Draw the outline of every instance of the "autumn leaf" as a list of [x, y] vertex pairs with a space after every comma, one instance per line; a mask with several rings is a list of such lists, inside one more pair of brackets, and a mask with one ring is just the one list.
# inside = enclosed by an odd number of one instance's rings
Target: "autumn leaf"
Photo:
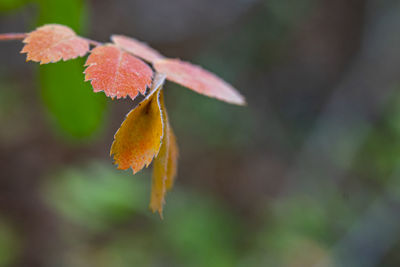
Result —
[[154, 67], [157, 72], [165, 74], [168, 80], [172, 81], [193, 90], [198, 93], [230, 103], [240, 105], [245, 105], [246, 103], [244, 97], [237, 92], [233, 87], [212, 73], [205, 70], [200, 67], [187, 62], [181, 61], [177, 59], [163, 59], [154, 63]]
[[49, 24], [43, 26], [28, 34], [26, 38], [23, 40], [24, 46], [21, 53], [27, 53], [27, 61], [32, 60], [30, 61], [40, 62], [40, 64], [46, 64], [52, 62], [52, 63], [60, 61], [61, 59], [65, 61], [71, 59], [84, 56], [89, 50], [89, 45], [88, 41], [76, 35], [74, 31], [68, 27], [61, 25], [53, 24]]
[[147, 87], [150, 87], [152, 79], [153, 73], [152, 69], [145, 63], [139, 59], [122, 50], [118, 47], [114, 45], [103, 45], [93, 49], [86, 62], [85, 81], [91, 81], [94, 91], [95, 92], [104, 91], [107, 96], [121, 98], [128, 96], [133, 99], [140, 93], [144, 95]]
[[163, 97], [163, 92], [161, 92], [159, 101], [161, 106], [163, 125], [163, 134], [162, 143], [158, 154], [153, 163], [152, 183], [151, 192], [150, 208], [153, 212], [158, 211], [161, 218], [162, 218], [162, 211], [165, 200], [166, 189], [167, 171], [169, 152], [169, 135], [167, 134], [169, 126], [167, 114], [165, 108]]
[[161, 106], [163, 123], [164, 126], [163, 131], [163, 135], [162, 144], [159, 153], [153, 162], [152, 185], [150, 208], [153, 212], [159, 211], [158, 212], [162, 218], [163, 205], [165, 204], [165, 197], [167, 190], [171, 190], [177, 171], [177, 165], [178, 149], [176, 144], [176, 140], [171, 127], [169, 121], [167, 113], [164, 102], [163, 92], [161, 92], [159, 101]]
[[164, 124], [167, 126], [164, 135], [161, 147], [158, 156], [154, 160], [153, 164], [152, 183], [151, 197], [150, 204], [150, 208], [153, 213], [157, 211], [162, 218], [163, 205], [165, 204], [165, 197], [167, 192], [172, 188], [174, 180], [176, 176], [178, 151], [175, 138], [173, 134], [169, 123]]
[[114, 155], [114, 162], [118, 165], [118, 169], [127, 169], [131, 167], [134, 173], [138, 172], [144, 167], [149, 165], [155, 156], [159, 153], [163, 132], [162, 112], [159, 100], [159, 96], [165, 77], [156, 76], [151, 92], [138, 106], [129, 112], [121, 126], [114, 136], [114, 141], [111, 147], [110, 155]]
[[116, 45], [128, 52], [147, 61], [148, 62], [153, 63], [159, 60], [164, 58], [160, 53], [146, 44], [133, 38], [128, 37], [121, 35], [114, 35], [110, 38]]

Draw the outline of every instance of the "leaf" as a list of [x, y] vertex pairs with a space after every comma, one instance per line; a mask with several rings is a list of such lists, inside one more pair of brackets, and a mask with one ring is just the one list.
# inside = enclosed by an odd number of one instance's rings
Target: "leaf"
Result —
[[110, 155], [114, 155], [115, 164], [118, 164], [118, 169], [127, 169], [131, 167], [134, 174], [140, 170], [145, 166], [147, 167], [159, 152], [163, 133], [163, 126], [161, 108], [159, 101], [159, 96], [165, 77], [159, 79], [157, 76], [153, 84], [153, 88], [150, 94], [135, 108], [129, 112], [124, 122], [114, 136], [114, 141], [111, 147]]
[[153, 163], [152, 186], [151, 199], [150, 204], [150, 208], [153, 212], [158, 211], [162, 219], [162, 214], [163, 206], [165, 203], [165, 196], [167, 191], [171, 189], [175, 178], [177, 173], [177, 168], [178, 150], [175, 137], [171, 127], [169, 121], [167, 113], [164, 102], [163, 93], [161, 93], [160, 98], [160, 102], [162, 113], [163, 123], [165, 127], [163, 129], [163, 135], [162, 144], [159, 153], [155, 159]]
[[[86, 19], [89, 15], [88, 13], [89, 5], [88, 1], [78, 0], [59, 1], [49, 0], [35, 0], [35, 4], [37, 5], [38, 9], [38, 17], [36, 21], [37, 25], [54, 24], [58, 24], [70, 27], [72, 29], [79, 35], [88, 28], [88, 20]], [[27, 2], [32, 2], [34, 1], [28, 0], [24, 0]]]
[[[76, 60], [72, 60], [55, 64], [50, 64], [42, 65], [39, 69], [41, 88], [41, 95], [49, 117], [55, 129], [70, 141], [93, 138], [104, 124], [104, 118], [106, 107], [106, 96], [94, 93], [90, 84], [82, 82], [84, 75], [83, 75], [85, 59], [79, 58]], [[48, 0], [36, 1], [38, 14], [37, 22], [40, 26], [49, 23], [56, 23], [65, 25], [72, 29], [79, 35], [85, 27], [85, 21], [80, 18], [87, 17], [87, 1], [77, 0], [60, 1]]]
[[163, 125], [164, 125], [163, 132], [162, 144], [159, 152], [153, 163], [152, 184], [151, 194], [150, 207], [153, 213], [157, 211], [162, 219], [162, 212], [164, 203], [165, 205], [166, 185], [167, 175], [167, 171], [169, 156], [169, 134], [168, 136], [169, 128], [169, 124], [167, 115], [164, 104], [163, 93], [161, 92], [159, 101], [161, 106]]
[[167, 191], [171, 190], [174, 183], [174, 181], [177, 175], [177, 168], [179, 153], [175, 135], [169, 123], [168, 124], [168, 141], [169, 139], [168, 157], [167, 174], [166, 187]]
[[14, 9], [16, 9], [20, 7], [24, 4], [26, 0], [4, 0], [0, 1], [0, 11], [6, 11], [8, 12]]
[[95, 92], [104, 91], [107, 96], [111, 97], [124, 98], [128, 96], [133, 99], [140, 93], [144, 95], [147, 87], [150, 87], [152, 79], [153, 71], [149, 66], [139, 59], [122, 50], [114, 45], [105, 45], [94, 48], [87, 60], [85, 66], [88, 66], [85, 71], [85, 81], [91, 81], [94, 91]]
[[178, 151], [175, 138], [172, 132], [169, 122], [167, 121], [165, 125], [167, 130], [164, 132], [164, 136], [160, 150], [159, 154], [155, 159], [153, 163], [152, 186], [151, 198], [150, 205], [150, 209], [154, 212], [158, 211], [162, 219], [163, 204], [165, 204], [165, 200], [166, 192], [171, 189], [177, 172], [177, 163]]
[[56, 24], [49, 24], [43, 26], [28, 34], [28, 35], [23, 41], [25, 44], [21, 52], [22, 53], [27, 53], [27, 61], [32, 60], [30, 61], [40, 62], [40, 64], [46, 64], [52, 62], [52, 63], [60, 61], [61, 59], [65, 61], [67, 60], [76, 58], [80, 56], [84, 56], [89, 50], [89, 43], [84, 39], [76, 35], [74, 31], [68, 27]]
[[168, 80], [172, 81], [193, 90], [198, 93], [211, 97], [213, 97], [226, 102], [239, 105], [245, 105], [246, 103], [244, 97], [237, 92], [233, 87], [212, 73], [205, 70], [200, 67], [187, 62], [181, 61], [177, 59], [163, 59], [154, 63], [154, 67], [157, 72], [165, 74]]
[[128, 52], [147, 61], [148, 62], [153, 63], [159, 60], [164, 58], [160, 53], [146, 44], [133, 38], [128, 37], [121, 35], [114, 35], [110, 38], [116, 45]]
[[81, 58], [77, 60], [65, 62], [60, 62], [57, 64], [48, 64], [43, 66], [39, 69], [41, 86], [41, 94], [46, 108], [57, 130], [61, 130], [65, 137], [79, 139], [91, 137], [103, 125], [106, 105], [106, 96], [93, 93], [90, 84], [82, 82], [83, 76], [83, 67], [84, 59]]

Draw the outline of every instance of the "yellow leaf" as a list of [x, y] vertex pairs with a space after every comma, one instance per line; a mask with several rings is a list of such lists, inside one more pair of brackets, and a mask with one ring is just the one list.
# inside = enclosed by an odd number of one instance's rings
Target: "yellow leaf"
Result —
[[149, 165], [155, 156], [159, 153], [163, 132], [163, 124], [161, 114], [161, 108], [159, 98], [162, 86], [165, 80], [165, 76], [158, 76], [154, 79], [151, 92], [149, 94], [138, 106], [129, 112], [121, 126], [114, 137], [114, 141], [111, 147], [110, 155], [114, 155], [115, 164], [118, 164], [118, 169], [127, 169], [131, 167], [134, 173], [138, 172], [144, 167]]
[[163, 122], [164, 126], [162, 143], [159, 154], [155, 159], [153, 163], [152, 186], [151, 199], [150, 204], [150, 208], [153, 212], [158, 211], [162, 219], [162, 214], [163, 206], [165, 203], [165, 199], [166, 191], [171, 189], [174, 180], [177, 172], [177, 165], [178, 149], [176, 143], [176, 139], [169, 123], [168, 117], [164, 103], [163, 94], [162, 92], [160, 95], [160, 102], [162, 113]]
[[164, 127], [163, 134], [162, 144], [159, 152], [153, 163], [152, 185], [151, 192], [150, 208], [153, 212], [158, 211], [162, 219], [162, 209], [165, 202], [166, 185], [167, 173], [168, 154], [168, 149], [169, 137], [167, 133], [168, 124], [168, 120], [164, 104], [163, 93], [161, 92], [159, 101], [161, 105], [163, 124], [167, 127]]

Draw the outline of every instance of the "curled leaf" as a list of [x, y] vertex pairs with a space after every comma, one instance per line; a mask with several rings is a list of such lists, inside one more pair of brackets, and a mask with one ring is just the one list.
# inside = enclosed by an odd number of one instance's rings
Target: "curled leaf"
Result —
[[159, 153], [153, 162], [152, 185], [150, 205], [150, 209], [154, 212], [158, 211], [162, 219], [163, 206], [165, 203], [166, 192], [171, 189], [177, 173], [177, 169], [178, 149], [175, 136], [170, 125], [164, 102], [163, 92], [160, 93], [160, 101], [163, 123], [164, 126], [162, 144]]
[[40, 64], [46, 64], [52, 62], [52, 63], [60, 61], [61, 59], [65, 61], [71, 59], [83, 56], [89, 51], [89, 45], [88, 41], [76, 35], [74, 31], [68, 27], [61, 25], [53, 24], [49, 24], [38, 28], [34, 31], [28, 34], [26, 38], [23, 40], [24, 46], [21, 53], [27, 53], [27, 61], [32, 60], [30, 61], [40, 62]]
[[152, 184], [151, 193], [150, 208], [153, 212], [158, 211], [162, 218], [162, 211], [165, 200], [166, 189], [167, 171], [169, 151], [169, 135], [167, 134], [169, 126], [167, 114], [165, 108], [163, 97], [163, 93], [161, 92], [159, 101], [161, 106], [163, 125], [164, 125], [162, 143], [158, 154], [153, 163]]
[[162, 143], [159, 154], [154, 160], [153, 165], [152, 182], [151, 199], [150, 204], [150, 208], [153, 213], [157, 211], [162, 218], [163, 205], [165, 204], [165, 200], [166, 192], [172, 188], [174, 180], [176, 176], [177, 170], [177, 163], [178, 151], [175, 138], [173, 135], [172, 130], [168, 121], [164, 124], [167, 126], [164, 135]]
[[153, 73], [152, 69], [149, 66], [139, 59], [122, 50], [114, 45], [105, 45], [103, 46], [99, 46], [93, 49], [85, 64], [87, 67], [85, 71], [85, 81], [91, 81], [94, 91], [95, 92], [104, 91], [107, 96], [121, 98], [128, 96], [133, 99], [140, 93], [144, 95], [147, 87], [150, 87]]
[[164, 58], [160, 53], [146, 44], [133, 38], [128, 37], [121, 35], [114, 35], [110, 38], [115, 44], [126, 51], [147, 61], [148, 62], [152, 63], [156, 62], [156, 61]]
[[230, 103], [240, 105], [245, 105], [246, 103], [244, 97], [239, 93], [230, 85], [223, 80], [212, 73], [205, 70], [200, 67], [187, 62], [181, 61], [177, 59], [162, 59], [154, 63], [154, 67], [157, 71], [166, 75], [168, 80], [172, 81], [193, 90], [198, 93], [224, 101]]
[[114, 162], [118, 165], [118, 169], [127, 169], [131, 167], [134, 173], [149, 165], [153, 159], [159, 152], [161, 146], [161, 142], [163, 134], [163, 127], [161, 107], [159, 101], [159, 96], [165, 77], [161, 79], [156, 78], [152, 89], [149, 95], [135, 108], [129, 112], [121, 126], [114, 136], [114, 141], [111, 147], [110, 155], [114, 155]]

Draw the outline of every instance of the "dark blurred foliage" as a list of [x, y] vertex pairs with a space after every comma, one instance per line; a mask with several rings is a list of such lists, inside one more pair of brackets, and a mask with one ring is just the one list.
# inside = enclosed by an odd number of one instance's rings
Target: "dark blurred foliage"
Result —
[[56, 266], [63, 267], [114, 266], [297, 266], [400, 266], [400, 34], [400, 2], [393, 0], [172, 0], [166, 1], [84, 0], [0, 0], [0, 32], [27, 32], [44, 23], [62, 23], [93, 39], [106, 42], [113, 33], [125, 34], [149, 43], [166, 55], [191, 61], [215, 72], [239, 89], [248, 99], [248, 107], [237, 107], [204, 97], [171, 83], [166, 85], [166, 102], [181, 151], [178, 180], [175, 189], [169, 194], [163, 221], [148, 211], [150, 172], [145, 170], [134, 176], [128, 171], [116, 171], [108, 155], [114, 133], [133, 104], [130, 100], [112, 101], [92, 92], [89, 84], [83, 82], [83, 60], [44, 66], [26, 62], [19, 42], [0, 43], [0, 259], [0, 266]]

